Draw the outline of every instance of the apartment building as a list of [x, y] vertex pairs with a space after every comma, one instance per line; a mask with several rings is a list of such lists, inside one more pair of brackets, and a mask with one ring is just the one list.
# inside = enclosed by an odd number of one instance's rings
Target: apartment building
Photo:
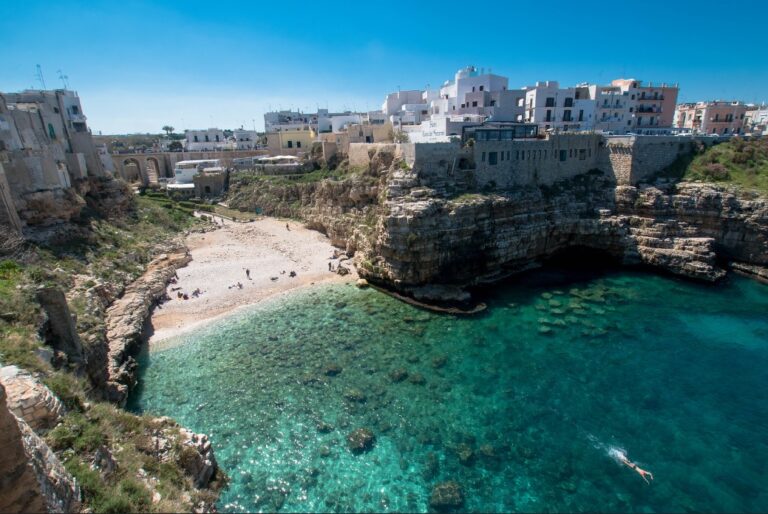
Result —
[[560, 88], [558, 81], [536, 82], [536, 85], [524, 88], [525, 92], [525, 123], [536, 123], [541, 130], [569, 131], [592, 130], [594, 123], [596, 105], [595, 100], [591, 97], [589, 87], [585, 85], [568, 88]]
[[739, 134], [743, 133], [748, 106], [740, 101], [725, 101], [718, 100], [709, 102], [685, 103], [677, 106], [676, 117], [676, 124], [678, 128], [690, 129], [693, 133], [725, 135]]
[[209, 128], [207, 129], [185, 130], [186, 143], [185, 147], [187, 151], [209, 151], [222, 150], [229, 147], [229, 144], [223, 130], [216, 128]]

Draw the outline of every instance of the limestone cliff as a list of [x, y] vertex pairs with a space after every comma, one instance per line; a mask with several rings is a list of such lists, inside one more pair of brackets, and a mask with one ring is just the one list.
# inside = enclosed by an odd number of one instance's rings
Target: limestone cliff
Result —
[[80, 502], [80, 493], [78, 485], [59, 460], [48, 447], [23, 420], [16, 418], [6, 404], [6, 389], [0, 384], [0, 454], [0, 512], [75, 512], [79, 510]]
[[755, 275], [768, 265], [768, 200], [709, 184], [687, 183], [632, 186], [616, 184], [616, 178], [597, 169], [548, 184], [477, 190], [467, 186], [465, 180], [432, 180], [421, 170], [408, 169], [400, 160], [372, 158], [365, 174], [369, 183], [367, 194], [359, 195], [359, 177], [283, 186], [235, 183], [232, 198], [234, 206], [250, 210], [261, 206], [267, 214], [290, 215], [304, 219], [308, 225], [329, 234], [336, 245], [358, 251], [356, 258], [362, 277], [416, 294], [421, 286], [437, 283], [467, 285], [492, 281], [537, 265], [545, 259], [569, 248], [585, 247], [602, 251], [622, 263], [648, 265], [676, 274], [712, 282], [725, 275], [724, 265], [731, 261], [756, 268]]

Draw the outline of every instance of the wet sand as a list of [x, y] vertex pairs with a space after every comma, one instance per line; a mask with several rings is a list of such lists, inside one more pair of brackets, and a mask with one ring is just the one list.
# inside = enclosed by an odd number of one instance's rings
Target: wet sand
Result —
[[[343, 261], [351, 273], [343, 277], [328, 270], [329, 262], [338, 267], [339, 259], [331, 259], [335, 249], [323, 234], [307, 229], [295, 222], [288, 222], [291, 230], [286, 230], [286, 221], [273, 218], [264, 218], [248, 223], [225, 222], [224, 226], [212, 232], [191, 234], [186, 242], [193, 259], [186, 267], [179, 269], [177, 282], [167, 286], [167, 294], [171, 299], [155, 308], [151, 318], [152, 330], [149, 340], [151, 345], [194, 329], [240, 308], [289, 291], [319, 283], [354, 281], [357, 277], [351, 261]], [[188, 300], [176, 298], [179, 292], [188, 294]], [[191, 295], [198, 288], [201, 293], [197, 298]], [[292, 279], [289, 275], [291, 270], [297, 274]], [[246, 273], [246, 269], [250, 269], [250, 279]], [[243, 288], [236, 287], [239, 281]]]

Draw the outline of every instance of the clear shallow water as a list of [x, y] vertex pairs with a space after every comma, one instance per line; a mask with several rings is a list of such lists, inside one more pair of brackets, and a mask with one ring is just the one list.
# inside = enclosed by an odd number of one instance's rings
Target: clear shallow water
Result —
[[[132, 409], [172, 416], [186, 426], [212, 436], [218, 461], [233, 479], [218, 506], [225, 511], [427, 511], [432, 485], [453, 479], [464, 488], [465, 509], [479, 511], [768, 511], [768, 287], [737, 277], [715, 288], [633, 271], [579, 278], [553, 270], [538, 272], [494, 290], [483, 315], [470, 318], [431, 314], [377, 292], [346, 285], [321, 286], [258, 306], [184, 338], [183, 344], [143, 355], [141, 383], [131, 399]], [[378, 438], [373, 451], [355, 456], [346, 447], [345, 435], [359, 427], [369, 427]], [[631, 459], [655, 474], [651, 486], [609, 457], [610, 447], [624, 448]], [[394, 382], [390, 373], [400, 368], [419, 379]], [[343, 368], [336, 377], [325, 374], [331, 363]]]

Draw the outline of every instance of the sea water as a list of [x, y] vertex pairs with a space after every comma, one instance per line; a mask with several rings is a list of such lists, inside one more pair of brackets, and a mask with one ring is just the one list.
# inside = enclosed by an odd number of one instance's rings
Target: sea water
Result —
[[[526, 275], [486, 293], [487, 311], [471, 317], [437, 314], [415, 308], [374, 290], [339, 284], [318, 286], [255, 306], [141, 357], [141, 377], [130, 408], [174, 417], [185, 426], [211, 436], [219, 464], [232, 480], [218, 503], [221, 511], [428, 511], [431, 489], [440, 482], [454, 481], [462, 487], [465, 511], [768, 511], [768, 286], [735, 276], [714, 287], [641, 272], [573, 273], [554, 269]], [[347, 448], [346, 434], [364, 426], [376, 435], [374, 447], [356, 455]], [[655, 476], [651, 485], [613, 457], [620, 452]]]

